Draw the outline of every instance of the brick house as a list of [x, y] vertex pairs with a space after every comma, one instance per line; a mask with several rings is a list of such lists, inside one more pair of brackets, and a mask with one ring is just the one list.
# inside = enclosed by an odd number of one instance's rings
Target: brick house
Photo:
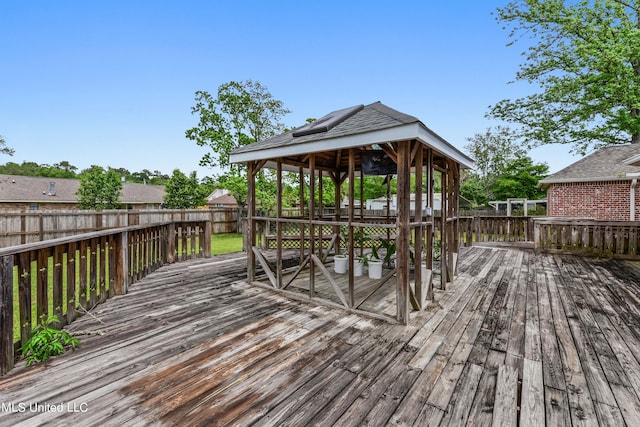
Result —
[[539, 186], [547, 189], [547, 216], [555, 217], [589, 218], [599, 220], [640, 221], [640, 188], [637, 183], [640, 178], [640, 143], [602, 148], [539, 182]]
[[[0, 175], [0, 210], [23, 211], [50, 210], [79, 210], [77, 192], [81, 182], [76, 179], [69, 179], [12, 175]], [[129, 183], [123, 183], [120, 198], [123, 209], [157, 209], [161, 207], [165, 191], [164, 186]]]

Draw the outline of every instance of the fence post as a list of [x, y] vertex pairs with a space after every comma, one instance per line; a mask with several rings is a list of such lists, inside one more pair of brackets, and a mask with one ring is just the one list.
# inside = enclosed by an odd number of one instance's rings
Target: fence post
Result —
[[531, 220], [533, 221], [534, 229], [534, 250], [540, 249], [541, 245], [541, 241], [540, 224], [538, 221], [535, 221]]
[[14, 264], [12, 255], [0, 257], [0, 375], [3, 375], [13, 368], [14, 362], [13, 318], [13, 270]]
[[117, 264], [116, 269], [116, 278], [114, 286], [115, 295], [123, 295], [128, 292], [129, 280], [129, 256], [128, 235], [128, 231], [122, 231], [117, 241], [116, 260]]

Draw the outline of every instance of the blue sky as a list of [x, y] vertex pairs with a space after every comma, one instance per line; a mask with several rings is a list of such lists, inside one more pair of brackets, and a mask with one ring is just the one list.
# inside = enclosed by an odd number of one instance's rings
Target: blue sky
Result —
[[[292, 112], [282, 120], [288, 127], [303, 125], [307, 117], [319, 117], [335, 109], [378, 101], [417, 118], [461, 150], [468, 138], [498, 124], [484, 118], [490, 104], [530, 92], [523, 84], [509, 85], [522, 61], [522, 46], [506, 47], [507, 33], [490, 13], [507, 2], [471, 1], [454, 2], [418, 1], [325, 1], [321, 2], [209, 1], [41, 1], [1, 0], [0, 7], [0, 133], [17, 153], [12, 157], [0, 156], [0, 163], [29, 161], [51, 164], [66, 160], [80, 169], [93, 165], [123, 167], [133, 172], [148, 169], [170, 174], [176, 168], [186, 173], [196, 170], [200, 178], [220, 171], [197, 166], [205, 150], [183, 136], [198, 120], [190, 114], [196, 89], [215, 93], [220, 84], [233, 80], [258, 80]], [[538, 162], [547, 162], [552, 173], [577, 160], [567, 146], [555, 145], [535, 149], [529, 154]]]

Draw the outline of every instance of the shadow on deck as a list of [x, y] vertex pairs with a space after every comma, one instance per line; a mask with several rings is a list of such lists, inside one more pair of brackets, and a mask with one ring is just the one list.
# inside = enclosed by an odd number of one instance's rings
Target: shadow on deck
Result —
[[413, 313], [410, 326], [396, 325], [322, 305], [291, 300], [274, 292], [245, 284], [244, 255], [230, 255], [166, 266], [131, 287], [129, 294], [111, 299], [68, 327], [82, 337], [81, 348], [32, 369], [20, 364], [0, 381], [0, 425], [226, 425], [454, 425], [472, 424], [537, 425], [640, 425], [640, 266], [616, 260], [594, 260], [569, 256], [535, 255], [532, 251], [478, 246], [461, 254], [458, 277], [445, 292], [436, 291], [436, 301], [420, 314]]

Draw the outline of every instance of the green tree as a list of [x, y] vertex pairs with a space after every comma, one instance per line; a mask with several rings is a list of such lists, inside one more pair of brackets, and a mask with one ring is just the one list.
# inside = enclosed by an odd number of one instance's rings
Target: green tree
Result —
[[505, 200], [508, 198], [526, 198], [532, 200], [539, 199], [545, 197], [547, 191], [538, 188], [537, 183], [548, 175], [548, 166], [543, 163], [535, 164], [530, 157], [524, 156], [511, 161], [503, 167], [500, 174], [494, 181], [491, 186], [491, 192], [497, 200]]
[[527, 151], [523, 143], [517, 136], [516, 132], [507, 127], [498, 126], [494, 129], [489, 128], [482, 134], [476, 134], [472, 137], [467, 139], [469, 143], [465, 146], [465, 150], [475, 161], [475, 169], [465, 176], [460, 191], [463, 196], [478, 206], [485, 205], [490, 200], [495, 200], [497, 196], [492, 191], [494, 182], [503, 172], [507, 165], [518, 159], [526, 157]]
[[203, 189], [199, 186], [195, 170], [188, 177], [178, 169], [174, 169], [172, 176], [167, 182], [165, 188], [166, 193], [164, 197], [164, 201], [167, 208], [176, 209], [187, 209], [194, 208], [206, 204], [206, 200], [207, 194], [204, 194]]
[[265, 86], [256, 81], [249, 80], [238, 82], [232, 81], [221, 85], [215, 98], [206, 91], [196, 91], [195, 96], [196, 105], [192, 109], [192, 114], [200, 115], [198, 125], [187, 130], [185, 134], [188, 139], [195, 141], [197, 145], [209, 147], [212, 151], [205, 154], [199, 163], [204, 166], [218, 166], [222, 168], [230, 167], [229, 160], [229, 154], [234, 148], [250, 144], [268, 138], [283, 130], [284, 126], [279, 123], [280, 119], [290, 111], [284, 107], [283, 102], [273, 98]]
[[7, 143], [6, 142], [4, 138], [0, 134], [0, 153], [2, 153], [11, 156], [16, 152], [5, 144]]
[[573, 144], [573, 151], [584, 154], [593, 147], [640, 141], [640, 0], [579, 0], [570, 2], [562, 0], [516, 0], [497, 10], [497, 20], [510, 28], [511, 44], [523, 39], [530, 39], [531, 45], [523, 54], [526, 58], [514, 80], [527, 82], [540, 88], [539, 92], [521, 98], [502, 100], [492, 107], [489, 115], [510, 122], [521, 124], [521, 134], [530, 145], [553, 143]]
[[93, 209], [97, 210], [106, 209], [117, 209], [121, 206], [119, 199], [122, 186], [121, 178], [115, 170], [111, 169], [107, 171], [100, 166], [92, 165], [90, 168], [82, 171], [80, 177], [80, 186], [76, 194], [79, 198], [78, 203], [81, 209]]

